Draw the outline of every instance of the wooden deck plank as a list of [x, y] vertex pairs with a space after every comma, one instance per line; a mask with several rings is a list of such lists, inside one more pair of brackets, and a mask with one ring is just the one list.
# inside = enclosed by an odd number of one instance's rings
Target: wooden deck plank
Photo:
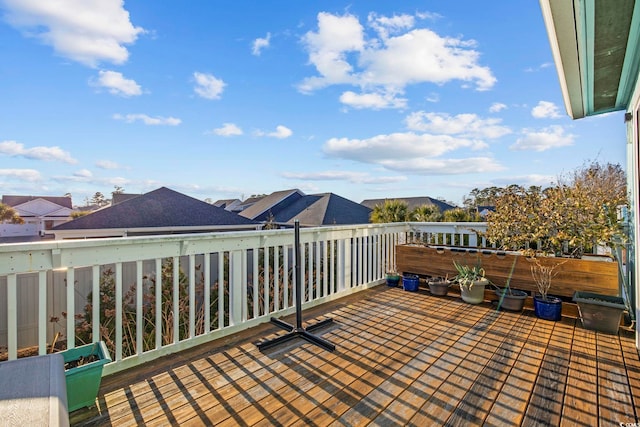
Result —
[[634, 406], [636, 418], [640, 416], [640, 355], [638, 350], [634, 345], [634, 340], [633, 331], [621, 330], [620, 335], [628, 339], [621, 339], [620, 341], [628, 379], [631, 391], [631, 396]]
[[564, 394], [571, 350], [571, 340], [575, 326], [575, 319], [565, 319], [553, 323], [550, 339], [542, 360], [530, 402], [523, 420], [523, 424], [558, 425], [561, 417]]
[[523, 314], [497, 312], [488, 304], [472, 306], [455, 297], [432, 297], [424, 288], [415, 293], [381, 287], [310, 310], [310, 321], [327, 315], [335, 318], [333, 325], [317, 332], [337, 345], [335, 352], [327, 352], [300, 339], [262, 353], [254, 345], [257, 339], [282, 332], [268, 323], [244, 334], [187, 351], [104, 379], [99, 398], [99, 407], [75, 412], [71, 417], [72, 425], [282, 425], [443, 425], [470, 424], [509, 425], [589, 425], [599, 413], [602, 420], [635, 421], [640, 399], [640, 359], [631, 333], [602, 337], [575, 325], [575, 320], [564, 318], [560, 323], [537, 320], [530, 311]]
[[561, 422], [561, 426], [593, 426], [598, 424], [598, 413], [597, 394], [593, 392], [597, 383], [595, 332], [577, 326], [574, 331], [571, 355], [567, 377]]
[[598, 374], [598, 381], [599, 417], [601, 425], [635, 422], [635, 411], [630, 396], [630, 390], [625, 367], [623, 362], [619, 340], [616, 336], [603, 333], [597, 333], [596, 339], [597, 343], [598, 363], [597, 362]]

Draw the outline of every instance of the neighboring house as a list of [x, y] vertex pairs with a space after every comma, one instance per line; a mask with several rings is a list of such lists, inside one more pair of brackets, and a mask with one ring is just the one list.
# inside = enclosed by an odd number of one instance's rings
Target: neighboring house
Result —
[[306, 195], [298, 189], [292, 189], [290, 190], [285, 190], [272, 193], [266, 196], [262, 197], [251, 205], [240, 212], [239, 215], [257, 221], [267, 222], [272, 220], [278, 212], [286, 208]]
[[486, 218], [489, 212], [495, 212], [495, 206], [477, 206], [476, 208], [478, 213], [482, 218]]
[[219, 200], [213, 203], [213, 205], [219, 207], [223, 208], [228, 211], [233, 212], [239, 212], [243, 210], [242, 205], [243, 207], [243, 202], [238, 199], [229, 199], [225, 200]]
[[399, 197], [397, 198], [373, 199], [362, 200], [361, 204], [371, 209], [372, 209], [377, 205], [383, 205], [387, 201], [395, 200], [399, 201], [406, 202], [410, 211], [416, 208], [424, 205], [431, 206], [435, 205], [443, 212], [457, 207], [440, 200], [429, 197], [411, 197], [405, 198]]
[[261, 225], [253, 221], [207, 203], [167, 188], [163, 187], [153, 191], [133, 197], [56, 227], [53, 231], [57, 239], [65, 239], [99, 237], [116, 237], [170, 234], [196, 233], [261, 229]]
[[247, 209], [243, 210], [239, 215], [258, 221], [276, 224], [282, 226], [292, 226], [295, 220], [299, 220], [301, 226], [307, 227], [340, 224], [359, 224], [368, 223], [371, 209], [332, 193], [327, 193], [308, 195], [297, 189], [291, 189], [275, 192], [262, 198]]
[[277, 212], [274, 216], [274, 221], [279, 224], [293, 225], [295, 220], [299, 220], [300, 225], [308, 227], [312, 226], [331, 225], [364, 224], [369, 223], [369, 218], [371, 213], [371, 209], [352, 201], [332, 193], [321, 193], [323, 194], [306, 195], [300, 198], [290, 205]]
[[34, 240], [38, 240], [48, 234], [51, 229], [70, 220], [73, 210], [71, 197], [34, 196], [6, 195], [2, 197], [2, 203], [11, 207], [19, 214], [24, 221], [24, 224], [1, 224], [0, 231], [0, 237], [6, 242], [5, 238], [16, 239], [20, 241]]

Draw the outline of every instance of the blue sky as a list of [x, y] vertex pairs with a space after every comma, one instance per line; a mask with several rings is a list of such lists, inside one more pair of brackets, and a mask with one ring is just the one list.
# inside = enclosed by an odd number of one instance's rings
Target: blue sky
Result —
[[621, 112], [574, 121], [566, 115], [556, 71], [538, 3], [531, 1], [358, 1], [238, 1], [0, 0], [0, 181], [3, 194], [71, 196], [77, 205], [98, 191], [108, 195], [118, 185], [129, 193], [141, 193], [165, 186], [200, 199], [230, 199], [298, 187], [307, 194], [332, 192], [357, 202], [370, 198], [431, 196], [459, 203], [471, 189], [514, 184], [543, 186], [590, 160], [625, 164], [625, 129]]

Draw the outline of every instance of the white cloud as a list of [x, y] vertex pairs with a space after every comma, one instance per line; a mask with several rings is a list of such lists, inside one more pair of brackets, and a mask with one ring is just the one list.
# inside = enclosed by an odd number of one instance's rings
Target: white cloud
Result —
[[425, 98], [427, 102], [436, 103], [440, 101], [440, 96], [436, 93], [431, 93]]
[[278, 125], [275, 131], [266, 133], [262, 131], [257, 131], [255, 134], [258, 136], [263, 136], [265, 135], [270, 137], [274, 137], [280, 139], [284, 139], [290, 137], [293, 133], [290, 129], [282, 125]]
[[95, 163], [95, 166], [101, 169], [109, 169], [107, 170], [116, 169], [120, 169], [121, 167], [118, 163], [108, 160], [100, 160]]
[[554, 103], [546, 101], [540, 101], [537, 106], [532, 109], [531, 113], [534, 118], [540, 118], [538, 119], [547, 118], [552, 118], [554, 119], [562, 117], [560, 113], [559, 109]]
[[124, 97], [137, 96], [142, 94], [142, 88], [134, 80], [125, 78], [121, 73], [112, 71], [100, 71], [98, 79], [90, 82], [95, 86], [107, 88], [111, 94], [122, 96]]
[[219, 79], [212, 75], [198, 72], [194, 72], [193, 77], [196, 83], [194, 90], [196, 94], [205, 99], [220, 99], [223, 91], [226, 85], [223, 80]]
[[380, 16], [374, 13], [370, 13], [367, 18], [369, 26], [377, 32], [381, 38], [386, 39], [388, 38], [390, 34], [397, 34], [405, 30], [413, 28], [415, 24], [415, 19], [413, 16], [405, 14], [391, 16], [393, 17]]
[[500, 171], [506, 169], [494, 159], [489, 157], [471, 157], [469, 158], [443, 159], [435, 159], [419, 158], [403, 160], [386, 160], [381, 163], [385, 168], [405, 173], [410, 173], [422, 175], [447, 175], [477, 173], [487, 173]]
[[367, 108], [375, 110], [390, 108], [405, 108], [407, 104], [407, 99], [403, 98], [396, 98], [393, 94], [377, 93], [364, 93], [360, 94], [350, 91], [345, 91], [340, 97], [340, 102], [355, 109], [362, 109]]
[[242, 129], [236, 125], [232, 123], [224, 123], [222, 127], [214, 129], [212, 132], [213, 133], [220, 136], [238, 136], [243, 134]]
[[59, 55], [92, 67], [103, 61], [120, 64], [127, 61], [129, 53], [125, 45], [134, 43], [139, 35], [145, 31], [140, 27], [136, 27], [131, 23], [128, 11], [124, 9], [124, 1], [118, 0], [4, 0], [3, 4], [6, 12], [6, 20], [13, 26], [24, 31], [25, 35], [38, 38], [47, 45], [51, 45]]
[[[341, 16], [323, 12], [318, 14], [318, 30], [305, 33], [302, 40], [309, 56], [309, 61], [316, 69], [319, 75], [306, 78], [299, 84], [298, 89], [305, 94], [327, 86], [339, 84], [350, 84], [359, 88], [365, 93], [385, 93], [402, 94], [407, 85], [429, 82], [440, 85], [455, 80], [475, 84], [477, 90], [488, 90], [495, 84], [496, 80], [489, 68], [479, 65], [479, 52], [474, 49], [476, 42], [459, 38], [443, 37], [428, 29], [412, 29], [415, 21], [408, 15], [389, 17], [370, 15], [368, 24], [378, 36], [368, 38], [364, 28], [356, 17], [348, 14]], [[371, 106], [379, 108], [375, 102]]]
[[73, 173], [74, 176], [82, 178], [90, 178], [93, 176], [92, 172], [87, 169], [82, 169]]
[[389, 159], [405, 159], [440, 156], [446, 153], [460, 148], [477, 149], [485, 148], [486, 144], [481, 141], [454, 137], [447, 135], [438, 135], [407, 133], [396, 133], [387, 135], [379, 135], [366, 139], [331, 138], [324, 145], [323, 149], [326, 155], [369, 163], [382, 163]]
[[118, 114], [114, 114], [113, 117], [114, 119], [124, 121], [127, 123], [133, 123], [137, 121], [141, 121], [146, 125], [163, 125], [176, 126], [180, 124], [181, 120], [177, 118], [171, 117], [152, 117], [145, 114], [130, 114], [124, 115]]
[[252, 54], [256, 56], [260, 56], [262, 50], [269, 47], [270, 45], [271, 33], [267, 33], [266, 37], [264, 38], [256, 38], [253, 43], [252, 48]]
[[28, 159], [50, 161], [60, 161], [65, 163], [74, 164], [78, 161], [72, 157], [69, 153], [56, 146], [50, 147], [39, 146], [30, 148], [25, 148], [24, 145], [15, 141], [2, 141], [0, 144], [0, 153], [12, 157], [23, 157]]
[[39, 171], [32, 169], [0, 169], [0, 177], [4, 177], [10, 179], [15, 179], [20, 181], [24, 181], [33, 182], [41, 180], [41, 176]]
[[565, 134], [564, 127], [555, 125], [536, 131], [529, 129], [523, 129], [523, 137], [517, 139], [516, 143], [511, 146], [510, 149], [515, 150], [530, 150], [540, 152], [555, 148], [573, 145], [575, 137], [573, 134]]
[[420, 111], [410, 114], [406, 119], [407, 127], [411, 130], [417, 131], [451, 135], [457, 135], [465, 137], [478, 138], [486, 138], [495, 139], [511, 133], [511, 128], [501, 125], [502, 120], [495, 118], [483, 119], [474, 114], [459, 114], [455, 116], [451, 116], [445, 113], [432, 113]]
[[285, 172], [281, 174], [284, 178], [315, 181], [346, 181], [357, 184], [370, 184], [391, 183], [405, 181], [408, 179], [404, 176], [372, 176], [368, 173], [347, 171], [325, 171], [321, 172], [299, 173]]
[[507, 105], [503, 103], [499, 103], [497, 102], [495, 103], [494, 103], [490, 106], [489, 111], [492, 113], [497, 113], [503, 110], [507, 109]]

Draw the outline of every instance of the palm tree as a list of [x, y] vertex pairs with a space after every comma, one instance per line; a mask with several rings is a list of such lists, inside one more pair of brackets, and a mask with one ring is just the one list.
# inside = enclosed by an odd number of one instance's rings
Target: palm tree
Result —
[[403, 222], [410, 220], [408, 209], [408, 204], [405, 202], [397, 200], [385, 200], [384, 204], [375, 206], [370, 216], [370, 221], [373, 223], [380, 223]]
[[416, 208], [411, 212], [410, 216], [412, 221], [421, 222], [437, 222], [442, 221], [443, 216], [438, 206], [434, 205], [426, 205], [426, 204]]
[[20, 216], [12, 207], [2, 203], [0, 203], [0, 223], [8, 222], [14, 224], [23, 224], [24, 220]]

